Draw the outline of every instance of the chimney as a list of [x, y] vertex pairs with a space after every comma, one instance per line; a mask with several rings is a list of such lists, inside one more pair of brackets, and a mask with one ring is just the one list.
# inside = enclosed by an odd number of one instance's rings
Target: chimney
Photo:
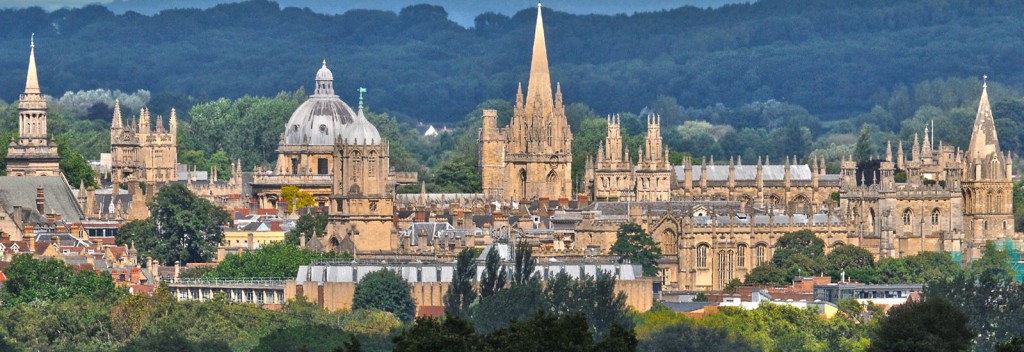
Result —
[[174, 278], [175, 280], [179, 278], [180, 270], [180, 261], [175, 261], [174, 272]]
[[36, 204], [36, 208], [39, 214], [45, 214], [45, 192], [43, 186], [39, 185], [37, 188]]
[[299, 247], [304, 249], [305, 247], [306, 249], [306, 235], [304, 232], [299, 234]]
[[568, 209], [569, 205], [569, 199], [565, 197], [563, 197], [558, 199], [558, 203], [560, 207], [564, 209]]
[[247, 249], [251, 251], [252, 250], [254, 250], [254, 237], [253, 233], [248, 233], [247, 236]]

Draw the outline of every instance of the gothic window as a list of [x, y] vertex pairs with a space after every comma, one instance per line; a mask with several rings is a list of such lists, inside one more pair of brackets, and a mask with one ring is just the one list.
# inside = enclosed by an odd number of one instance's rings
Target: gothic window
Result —
[[745, 267], [745, 254], [747, 247], [746, 249], [747, 245], [741, 244], [737, 246], [736, 259], [736, 265], [741, 268]]
[[731, 281], [732, 272], [731, 268], [732, 264], [730, 259], [731, 255], [725, 251], [720, 251], [718, 254], [718, 280], [720, 287], [724, 287], [727, 282]]
[[934, 208], [931, 214], [931, 221], [932, 225], [939, 225], [940, 211], [937, 207], [935, 210]]
[[697, 247], [697, 251], [696, 262], [698, 268], [707, 268], [707, 256], [709, 248], [708, 244], [702, 244]]
[[555, 182], [557, 179], [557, 175], [555, 171], [553, 170], [549, 172], [549, 173], [547, 176], [547, 181], [550, 182]]
[[299, 164], [299, 159], [297, 158], [292, 158], [291, 161], [291, 171], [292, 175], [296, 175], [298, 174]]
[[754, 252], [755, 258], [755, 266], [761, 264], [765, 262], [766, 249], [766, 245], [764, 244], [757, 244], [759, 245], [755, 246]]
[[328, 172], [328, 160], [325, 158], [318, 158], [317, 161], [317, 173], [320, 175], [326, 175]]
[[905, 209], [902, 216], [904, 225], [909, 225], [911, 224], [912, 216], [912, 211], [909, 209]]
[[368, 170], [369, 174], [368, 176], [375, 179], [376, 177], [376, 163], [377, 159], [376, 154], [373, 150], [369, 153], [368, 162]]

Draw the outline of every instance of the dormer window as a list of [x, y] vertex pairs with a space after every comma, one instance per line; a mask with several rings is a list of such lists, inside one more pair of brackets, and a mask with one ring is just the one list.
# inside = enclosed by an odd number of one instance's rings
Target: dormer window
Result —
[[326, 125], [325, 124], [321, 124], [319, 127], [320, 132], [324, 134], [328, 134], [328, 129]]

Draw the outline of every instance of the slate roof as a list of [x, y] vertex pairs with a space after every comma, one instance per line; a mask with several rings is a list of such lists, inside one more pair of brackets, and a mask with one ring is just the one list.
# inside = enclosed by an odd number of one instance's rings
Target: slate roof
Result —
[[[762, 168], [762, 177], [764, 181], [780, 181], [784, 180], [785, 171], [786, 165], [764, 165]], [[727, 181], [729, 176], [729, 165], [707, 165], [708, 181]], [[757, 165], [735, 165], [736, 180], [741, 181], [752, 181], [756, 180], [757, 170]], [[789, 165], [791, 181], [803, 180], [810, 181], [812, 176], [811, 168], [807, 165]], [[685, 181], [684, 166], [673, 166], [674, 173], [678, 181]], [[691, 166], [693, 174], [692, 180], [696, 181], [700, 180], [702, 176], [702, 167], [698, 165]]]
[[36, 205], [37, 187], [42, 186], [45, 192], [44, 196], [45, 202], [44, 211], [49, 212], [52, 208], [65, 222], [80, 222], [85, 216], [69, 186], [62, 176], [0, 176], [0, 203], [8, 213], [12, 212], [15, 205], [36, 212]]

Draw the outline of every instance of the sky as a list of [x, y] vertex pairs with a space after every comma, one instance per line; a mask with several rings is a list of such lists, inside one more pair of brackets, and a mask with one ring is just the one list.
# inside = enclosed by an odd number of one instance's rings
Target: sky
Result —
[[[428, 3], [442, 6], [448, 11], [450, 19], [464, 26], [472, 26], [474, 17], [485, 12], [494, 12], [510, 15], [525, 8], [536, 6], [536, 0], [511, 0], [493, 1], [471, 0], [274, 0], [284, 7], [308, 7], [316, 12], [333, 14], [342, 13], [351, 9], [375, 9], [397, 11], [406, 6], [423, 3]], [[677, 8], [688, 5], [699, 7], [717, 7], [730, 3], [741, 3], [749, 0], [549, 0], [543, 2], [545, 6], [561, 11], [577, 14], [608, 14], [646, 12]], [[97, 3], [103, 4], [118, 14], [129, 10], [145, 14], [153, 14], [168, 8], [208, 8], [218, 3], [235, 2], [227, 0], [0, 0], [0, 8], [18, 8], [36, 6], [51, 10], [67, 7], [77, 7]]]

